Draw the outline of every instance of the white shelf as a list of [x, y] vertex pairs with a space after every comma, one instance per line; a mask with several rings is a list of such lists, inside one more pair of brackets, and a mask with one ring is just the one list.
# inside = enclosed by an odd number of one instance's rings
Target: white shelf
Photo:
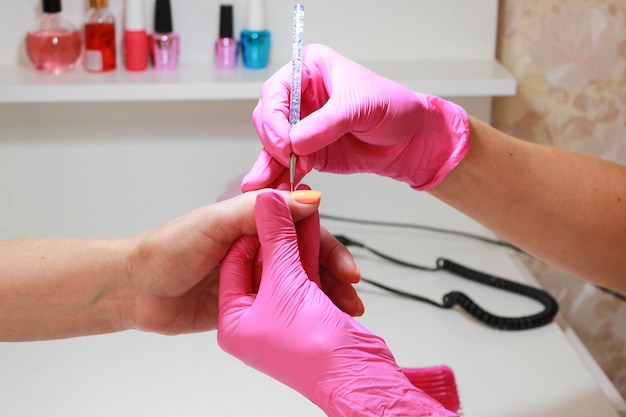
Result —
[[[88, 73], [80, 68], [58, 75], [41, 73], [29, 68], [13, 66], [0, 66], [0, 103], [92, 102], [133, 101], [216, 100], [258, 99], [264, 81], [278, 69], [278, 65], [261, 70], [249, 70], [241, 67], [231, 71], [219, 71], [206, 64], [183, 64], [175, 72], [160, 72], [152, 70], [136, 73], [121, 69], [108, 73], [98, 74]], [[454, 97], [476, 97], [514, 95], [516, 90], [516, 79], [494, 59], [466, 59], [462, 60], [434, 60], [370, 61], [361, 63], [376, 72], [401, 83], [414, 90], [441, 96]]]
[[510, 73], [495, 59], [443, 59], [441, 60], [392, 60], [363, 62], [362, 64], [373, 71], [398, 82], [415, 91], [446, 97], [479, 97], [510, 96], [516, 94], [517, 83], [515, 77]]

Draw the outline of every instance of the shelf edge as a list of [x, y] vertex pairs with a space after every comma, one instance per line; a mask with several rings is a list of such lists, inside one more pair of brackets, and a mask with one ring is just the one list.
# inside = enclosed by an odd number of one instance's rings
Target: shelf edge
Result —
[[[220, 73], [204, 66], [190, 65], [170, 74], [148, 73], [140, 75], [121, 72], [99, 76], [81, 71], [61, 77], [58, 83], [48, 84], [31, 69], [6, 66], [0, 68], [0, 103], [113, 102], [145, 101], [250, 100], [258, 99], [264, 81], [274, 72], [270, 69], [259, 72], [240, 69], [228, 74]], [[446, 59], [439, 60], [379, 61], [362, 62], [364, 66], [381, 75], [394, 80], [415, 91], [446, 97], [483, 97], [510, 96], [516, 93], [517, 81], [496, 59]]]

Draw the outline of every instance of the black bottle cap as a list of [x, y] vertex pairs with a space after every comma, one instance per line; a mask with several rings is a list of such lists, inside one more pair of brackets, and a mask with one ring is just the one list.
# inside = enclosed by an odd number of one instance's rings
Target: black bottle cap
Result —
[[44, 13], [57, 13], [61, 11], [61, 0], [42, 0], [42, 8]]
[[219, 38], [234, 38], [233, 17], [233, 5], [220, 5], [220, 19], [219, 34]]
[[157, 33], [170, 33], [173, 31], [171, 10], [170, 1], [168, 0], [156, 0], [155, 9], [154, 31]]

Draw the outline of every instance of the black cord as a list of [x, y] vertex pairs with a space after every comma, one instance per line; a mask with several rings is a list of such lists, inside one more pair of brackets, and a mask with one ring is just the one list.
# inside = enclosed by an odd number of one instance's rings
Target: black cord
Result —
[[558, 304], [552, 296], [543, 290], [508, 280], [475, 270], [444, 258], [438, 258], [436, 267], [428, 267], [407, 262], [382, 253], [362, 243], [342, 235], [335, 235], [336, 239], [346, 246], [356, 246], [364, 249], [388, 261], [411, 268], [432, 272], [444, 270], [466, 279], [534, 299], [544, 306], [544, 310], [536, 314], [522, 317], [505, 317], [496, 315], [485, 310], [473, 301], [470, 297], [459, 291], [453, 291], [445, 294], [441, 304], [424, 297], [387, 286], [366, 278], [360, 278], [365, 282], [395, 294], [418, 301], [427, 303], [440, 308], [449, 309], [458, 306], [463, 309], [469, 314], [486, 325], [502, 330], [524, 330], [539, 327], [551, 322], [558, 312]]
[[467, 232], [411, 223], [403, 223], [386, 221], [368, 220], [357, 219], [320, 213], [320, 218], [325, 219], [351, 223], [368, 225], [415, 229], [424, 230], [443, 234], [447, 234], [464, 237], [480, 241], [494, 245], [501, 246], [521, 252], [523, 252], [521, 249], [507, 242]]
[[362, 248], [382, 258], [394, 263], [408, 267], [425, 271], [436, 271], [440, 268], [436, 267], [428, 267], [416, 264], [411, 263], [392, 257], [365, 245], [365, 244], [349, 238], [343, 235], [335, 235], [335, 238], [345, 246], [354, 246]]
[[[512, 244], [507, 242], [478, 235], [466, 232], [412, 223], [404, 223], [384, 221], [357, 219], [327, 214], [320, 214], [320, 218], [325, 219], [351, 223], [378, 226], [416, 229], [429, 231], [437, 233], [454, 235], [468, 238], [486, 243], [508, 248], [532, 257], [533, 256]], [[589, 283], [598, 289], [622, 301], [626, 302], [626, 295], [610, 289], [595, 284]], [[395, 262], [400, 264], [404, 261], [395, 260]], [[385, 255], [377, 254], [377, 255], [385, 259]], [[430, 270], [427, 268], [416, 268], [419, 269]]]

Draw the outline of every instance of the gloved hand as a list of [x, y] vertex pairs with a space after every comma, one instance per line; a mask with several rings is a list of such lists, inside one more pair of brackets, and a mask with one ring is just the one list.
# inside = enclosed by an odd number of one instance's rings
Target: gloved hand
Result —
[[292, 77], [290, 64], [286, 65], [264, 83], [260, 100], [253, 113], [253, 121], [264, 148], [252, 169], [244, 179], [242, 189], [246, 191], [262, 188], [287, 179], [286, 169], [291, 151], [298, 156], [298, 180], [312, 169], [334, 173], [374, 173], [408, 183], [413, 189], [426, 190], [438, 185], [468, 152], [469, 123], [467, 114], [460, 106], [437, 97], [413, 92], [397, 83], [376, 74], [322, 45], [304, 46], [303, 58], [301, 120], [292, 127], [289, 123], [290, 86]]
[[[318, 261], [319, 218], [313, 215], [294, 225], [289, 209], [283, 197], [275, 191], [266, 191], [258, 195], [255, 206], [258, 240], [251, 236], [244, 236], [235, 243], [222, 263], [220, 280], [218, 341], [222, 349], [248, 364], [296, 390], [315, 403], [329, 416], [451, 416], [455, 415], [411, 384], [401, 371], [383, 340], [370, 332], [348, 315], [340, 311], [320, 289], [317, 275]], [[254, 294], [252, 282], [259, 264], [255, 260], [259, 244], [261, 249], [262, 273], [258, 293]]]

